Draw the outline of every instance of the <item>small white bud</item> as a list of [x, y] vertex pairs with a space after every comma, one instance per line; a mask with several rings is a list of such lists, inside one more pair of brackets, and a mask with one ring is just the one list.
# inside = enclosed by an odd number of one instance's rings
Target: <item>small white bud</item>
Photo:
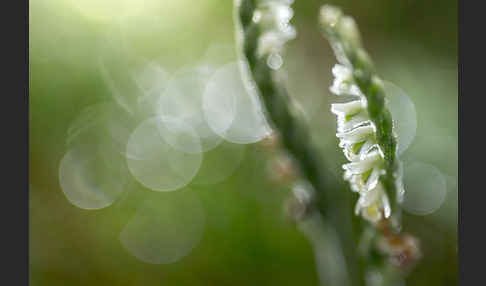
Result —
[[350, 43], [356, 48], [361, 46], [361, 41], [359, 31], [356, 24], [355, 20], [352, 17], [348, 16], [343, 16], [340, 21], [338, 29], [343, 38]]
[[332, 72], [335, 77], [332, 85], [329, 90], [333, 93], [337, 95], [351, 95], [358, 96], [364, 99], [364, 96], [357, 85], [355, 83], [353, 77], [353, 69], [341, 64], [337, 64], [332, 68]]
[[320, 13], [319, 15], [320, 19], [320, 23], [326, 27], [326, 28], [330, 27], [331, 28], [335, 27], [336, 25], [339, 21], [342, 15], [342, 11], [338, 8], [334, 6], [330, 5], [325, 5], [320, 8]]

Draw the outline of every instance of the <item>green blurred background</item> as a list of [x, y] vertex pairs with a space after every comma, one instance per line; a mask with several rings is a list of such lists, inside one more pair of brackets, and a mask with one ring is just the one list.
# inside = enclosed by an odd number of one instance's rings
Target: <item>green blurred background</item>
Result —
[[[239, 145], [244, 155], [241, 163], [233, 174], [220, 183], [204, 186], [190, 183], [183, 191], [191, 193], [200, 200], [204, 214], [204, 228], [201, 239], [187, 256], [172, 264], [151, 264], [142, 262], [128, 252], [120, 243], [119, 234], [139, 207], [153, 196], [170, 196], [171, 193], [156, 193], [131, 180], [126, 191], [112, 206], [99, 210], [83, 210], [70, 203], [61, 190], [58, 177], [59, 162], [67, 150], [66, 137], [70, 124], [85, 107], [111, 99], [110, 91], [101, 74], [98, 63], [99, 56], [106, 44], [118, 47], [117, 36], [121, 30], [133, 56], [155, 59], [170, 73], [204, 59], [220, 64], [235, 60], [233, 49], [234, 29], [232, 15], [233, 2], [229, 0], [146, 0], [142, 1], [86, 0], [30, 0], [29, 34], [29, 161], [29, 257], [31, 285], [319, 285], [312, 248], [304, 235], [284, 216], [283, 205], [290, 194], [287, 186], [273, 183], [266, 172], [269, 155], [259, 144]], [[446, 198], [437, 211], [423, 216], [406, 213], [403, 219], [403, 229], [416, 235], [422, 242], [423, 258], [407, 279], [406, 285], [457, 285], [457, 129], [457, 0], [423, 1], [418, 0], [328, 1], [296, 0], [293, 6], [295, 15], [292, 21], [298, 32], [297, 40], [289, 42], [283, 68], [287, 74], [289, 91], [301, 104], [308, 117], [314, 141], [326, 159], [326, 164], [337, 177], [341, 174], [340, 165], [345, 161], [335, 136], [335, 119], [329, 110], [336, 98], [327, 91], [332, 81], [331, 68], [335, 62], [331, 49], [317, 27], [317, 8], [324, 3], [337, 4], [355, 18], [362, 32], [364, 43], [383, 78], [400, 86], [414, 103], [417, 116], [416, 136], [402, 157], [405, 164], [422, 162], [438, 168], [446, 180]]]

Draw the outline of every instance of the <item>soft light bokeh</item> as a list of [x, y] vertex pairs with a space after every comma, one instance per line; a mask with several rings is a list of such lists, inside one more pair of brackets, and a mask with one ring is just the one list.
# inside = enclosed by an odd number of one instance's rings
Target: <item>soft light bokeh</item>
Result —
[[[29, 57], [30, 61], [29, 128], [30, 285], [318, 285], [322, 280], [316, 266], [330, 259], [323, 256], [314, 256], [315, 249], [302, 230], [284, 217], [284, 203], [291, 193], [287, 185], [274, 182], [268, 171], [272, 157], [260, 141], [270, 130], [258, 109], [258, 100], [240, 92], [245, 82], [238, 82], [231, 0], [155, 0], [93, 1], [31, 0], [30, 5]], [[404, 184], [410, 195], [405, 197], [403, 230], [416, 234], [422, 243], [423, 259], [409, 276], [406, 285], [457, 285], [457, 229], [458, 159], [457, 122], [457, 1], [386, 0], [360, 1], [330, 1], [342, 6], [345, 12], [354, 16], [362, 32], [364, 43], [383, 78], [393, 84], [389, 105], [400, 124], [397, 131], [403, 138]], [[277, 58], [272, 64], [284, 71], [288, 90], [311, 127], [314, 143], [322, 153], [330, 172], [340, 179], [345, 159], [337, 145], [335, 116], [330, 112], [330, 104], [341, 100], [328, 91], [332, 81], [331, 69], [335, 62], [331, 49], [317, 27], [317, 8], [328, 1], [295, 0], [293, 23], [297, 30], [297, 38], [289, 43], [281, 64]], [[335, 191], [350, 191], [337, 185]], [[167, 141], [160, 145], [160, 135]], [[166, 172], [167, 165], [175, 172]]]

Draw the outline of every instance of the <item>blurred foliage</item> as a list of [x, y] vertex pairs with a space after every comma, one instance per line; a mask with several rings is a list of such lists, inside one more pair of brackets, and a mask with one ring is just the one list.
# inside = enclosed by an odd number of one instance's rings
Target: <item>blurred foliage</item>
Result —
[[[233, 45], [232, 1], [224, 0], [119, 1], [31, 0], [30, 4], [29, 61], [29, 157], [30, 279], [32, 285], [318, 285], [312, 249], [308, 241], [283, 214], [283, 204], [289, 193], [288, 187], [272, 184], [265, 172], [267, 155], [259, 144], [247, 145], [243, 162], [231, 177], [220, 183], [209, 186], [189, 185], [186, 189], [199, 197], [206, 213], [206, 223], [202, 239], [189, 255], [174, 264], [153, 265], [138, 261], [120, 245], [119, 233], [143, 200], [150, 199], [153, 193], [134, 181], [127, 188], [127, 193], [110, 207], [95, 211], [82, 210], [70, 204], [61, 191], [58, 180], [59, 162], [66, 150], [65, 142], [67, 130], [72, 120], [88, 105], [110, 99], [111, 95], [99, 71], [98, 58], [104, 44], [121, 30], [133, 53], [149, 59], [156, 59], [170, 72], [201, 59], [213, 45]], [[421, 239], [424, 258], [407, 279], [407, 285], [457, 285], [457, 275], [457, 1], [382, 0], [366, 1], [329, 1], [342, 7], [345, 12], [354, 16], [363, 34], [364, 44], [374, 60], [380, 74], [406, 91], [415, 105], [418, 125], [416, 137], [402, 158], [405, 162], [419, 161], [435, 165], [447, 178], [447, 197], [440, 209], [427, 216], [404, 215], [403, 230], [417, 235]], [[335, 119], [328, 109], [335, 98], [327, 91], [332, 79], [330, 70], [335, 61], [326, 40], [321, 37], [317, 25], [317, 10], [325, 1], [296, 1], [294, 5], [294, 23], [298, 32], [297, 39], [289, 43], [284, 65], [288, 78], [289, 91], [302, 103], [313, 132], [313, 139], [324, 155], [327, 167], [339, 178], [341, 174], [340, 166], [345, 160], [338, 147], [335, 135]], [[120, 11], [114, 8], [119, 3], [133, 3]], [[234, 54], [223, 60], [234, 59]]]

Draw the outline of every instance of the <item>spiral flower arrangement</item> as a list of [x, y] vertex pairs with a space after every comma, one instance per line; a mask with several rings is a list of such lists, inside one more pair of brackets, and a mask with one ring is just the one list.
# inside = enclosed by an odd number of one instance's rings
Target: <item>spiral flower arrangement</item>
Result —
[[340, 96], [349, 96], [356, 98], [348, 102], [333, 104], [330, 109], [337, 117], [337, 136], [340, 141], [339, 145], [350, 162], [343, 165], [344, 172], [344, 179], [349, 182], [352, 190], [359, 193], [360, 197], [355, 208], [355, 212], [362, 215], [365, 219], [375, 224], [381, 220], [390, 218], [392, 211], [389, 197], [393, 198], [394, 209], [398, 212], [399, 206], [403, 199], [404, 190], [402, 186], [402, 180], [400, 163], [397, 158], [397, 139], [393, 129], [393, 122], [391, 116], [385, 105], [385, 93], [382, 81], [376, 74], [370, 58], [362, 46], [359, 32], [353, 18], [342, 14], [341, 10], [333, 6], [326, 5], [321, 8], [320, 15], [320, 21], [325, 35], [328, 39], [335, 53], [339, 63], [333, 67], [332, 72], [335, 78], [330, 90], [334, 94]]
[[376, 140], [376, 127], [371, 120], [367, 111], [367, 100], [353, 81], [351, 69], [339, 64], [332, 69], [335, 78], [334, 82], [330, 89], [335, 95], [352, 95], [358, 99], [345, 103], [332, 104], [331, 110], [337, 117], [337, 136], [340, 141], [339, 145], [343, 150], [346, 158], [351, 162], [343, 165], [344, 172], [344, 178], [349, 181], [352, 190], [360, 194], [355, 210], [356, 214], [361, 214], [364, 218], [373, 223], [377, 223], [380, 219], [389, 217], [391, 213], [390, 204], [384, 188], [383, 183], [379, 181], [380, 176], [386, 174], [384, 167], [384, 156], [382, 151]]
[[417, 261], [421, 255], [417, 239], [411, 235], [400, 231], [400, 214], [404, 193], [402, 178], [402, 163], [398, 160], [397, 145], [397, 137], [394, 130], [394, 124], [390, 112], [385, 105], [386, 95], [383, 82], [377, 74], [370, 58], [362, 45], [360, 34], [354, 19], [342, 13], [340, 9], [331, 5], [323, 5], [320, 11], [320, 22], [324, 35], [328, 40], [339, 63], [334, 66], [332, 70], [334, 80], [330, 90], [333, 94], [340, 96], [351, 96], [353, 100], [343, 103], [332, 104], [331, 110], [337, 117], [337, 136], [340, 140], [339, 144], [349, 162], [343, 165], [344, 173], [344, 179], [348, 181], [352, 190], [360, 195], [355, 207], [355, 212], [374, 225], [379, 232], [378, 250], [387, 256], [392, 264], [407, 269]]

